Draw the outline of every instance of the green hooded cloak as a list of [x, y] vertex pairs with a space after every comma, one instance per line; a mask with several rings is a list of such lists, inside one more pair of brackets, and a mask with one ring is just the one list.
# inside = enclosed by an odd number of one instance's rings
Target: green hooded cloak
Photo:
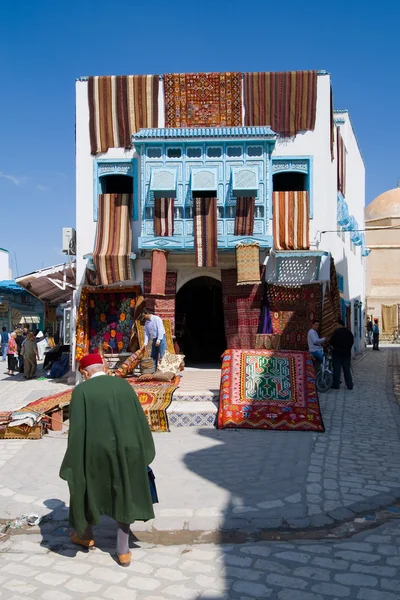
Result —
[[155, 448], [151, 432], [141, 405], [133, 388], [123, 379], [102, 375], [80, 384], [74, 389], [70, 405], [70, 425], [67, 450], [60, 471], [60, 477], [68, 482], [70, 494], [70, 508], [69, 517], [70, 525], [75, 528], [78, 534], [82, 535], [88, 524], [97, 524], [101, 515], [107, 515], [120, 522], [129, 524], [135, 521], [145, 521], [154, 518], [154, 514], [147, 471], [147, 466], [154, 460]]

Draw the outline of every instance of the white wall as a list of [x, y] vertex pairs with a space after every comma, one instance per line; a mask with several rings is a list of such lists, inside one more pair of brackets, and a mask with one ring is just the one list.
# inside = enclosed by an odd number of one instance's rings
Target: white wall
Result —
[[4, 249], [0, 249], [0, 281], [7, 280], [11, 280], [12, 278], [12, 272], [9, 265], [9, 255], [8, 251]]

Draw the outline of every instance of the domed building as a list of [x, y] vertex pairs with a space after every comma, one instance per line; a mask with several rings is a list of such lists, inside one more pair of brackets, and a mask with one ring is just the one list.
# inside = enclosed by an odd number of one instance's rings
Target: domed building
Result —
[[366, 293], [367, 315], [373, 318], [378, 317], [380, 322], [380, 329], [383, 337], [388, 340], [392, 340], [400, 326], [399, 318], [400, 302], [400, 186], [387, 191], [376, 197], [365, 209], [366, 244], [370, 250], [366, 266]]

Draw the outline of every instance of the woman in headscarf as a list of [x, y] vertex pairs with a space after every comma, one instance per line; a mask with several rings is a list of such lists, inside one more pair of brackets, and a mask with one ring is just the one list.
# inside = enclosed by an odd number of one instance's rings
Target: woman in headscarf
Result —
[[22, 351], [24, 358], [24, 377], [28, 380], [34, 378], [36, 374], [37, 364], [38, 351], [36, 342], [35, 337], [33, 333], [28, 333], [27, 337], [22, 347]]

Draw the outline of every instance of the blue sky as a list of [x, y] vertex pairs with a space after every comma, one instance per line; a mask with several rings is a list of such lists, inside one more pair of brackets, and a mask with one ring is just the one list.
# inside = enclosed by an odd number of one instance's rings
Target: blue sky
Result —
[[0, 106], [0, 246], [9, 249], [15, 275], [20, 274], [64, 261], [60, 252], [62, 227], [75, 225], [74, 86], [76, 77], [87, 75], [239, 70], [246, 71], [324, 69], [330, 72], [333, 80], [335, 108], [346, 108], [350, 110], [367, 169], [367, 203], [380, 193], [397, 185], [400, 175], [399, 60], [398, 31], [400, 4], [392, 0], [377, 3], [370, 0], [320, 1], [218, 0], [187, 1], [87, 0], [16, 0], [2, 3], [0, 14], [0, 58], [2, 81]]

